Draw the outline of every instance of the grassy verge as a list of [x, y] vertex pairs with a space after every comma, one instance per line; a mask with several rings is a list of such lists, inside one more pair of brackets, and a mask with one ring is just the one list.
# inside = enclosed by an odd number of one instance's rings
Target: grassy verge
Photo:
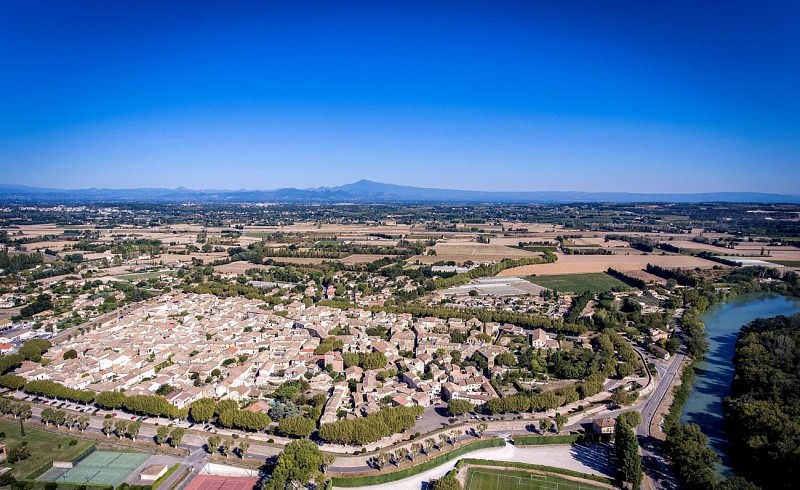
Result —
[[[766, 259], [767, 261], [775, 264], [782, 265], [788, 267], [800, 267], [800, 261], [792, 260], [775, 260], [767, 258]], [[754, 257], [757, 258], [759, 257]]]
[[471, 465], [492, 466], [506, 468], [514, 468], [539, 471], [540, 472], [557, 474], [613, 485], [616, 481], [606, 477], [584, 473], [566, 469], [540, 465], [516, 462], [507, 462], [468, 458], [464, 458], [459, 461], [457, 465], [459, 468], [465, 465]]
[[5, 433], [5, 437], [0, 439], [0, 443], [10, 447], [19, 444], [25, 443], [30, 453], [30, 457], [12, 464], [3, 463], [12, 468], [11, 472], [17, 479], [34, 478], [51, 468], [53, 461], [72, 461], [93, 448], [94, 444], [90, 441], [76, 437], [72, 437], [68, 434], [56, 434], [39, 430], [26, 426], [24, 438], [21, 434], [19, 424], [6, 421], [0, 421], [0, 432]]
[[480, 449], [492, 447], [500, 447], [506, 444], [502, 438], [493, 438], [478, 441], [462, 446], [444, 454], [435, 457], [422, 463], [394, 472], [358, 477], [336, 477], [332, 478], [332, 483], [334, 487], [354, 487], [374, 485], [378, 485], [399, 480], [410, 477], [428, 470], [453, 460], [468, 452]]
[[157, 490], [161, 484], [165, 481], [182, 466], [180, 463], [176, 463], [168, 469], [166, 473], [157, 479], [151, 486], [152, 490]]
[[684, 406], [690, 394], [692, 386], [692, 381], [694, 374], [694, 362], [685, 366], [681, 375], [681, 384], [674, 391], [673, 401], [664, 417], [663, 429], [665, 433], [669, 433], [671, 429], [680, 424], [680, 416]]
[[564, 435], [542, 436], [529, 435], [515, 436], [514, 435], [513, 440], [516, 446], [540, 445], [571, 444], [577, 441], [581, 436], [577, 434], [566, 434]]

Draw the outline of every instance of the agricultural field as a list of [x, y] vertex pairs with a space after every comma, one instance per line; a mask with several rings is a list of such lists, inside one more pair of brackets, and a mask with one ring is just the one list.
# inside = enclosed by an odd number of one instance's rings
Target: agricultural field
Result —
[[531, 276], [524, 278], [537, 285], [562, 292], [572, 292], [578, 294], [588, 290], [593, 293], [597, 293], [610, 290], [614, 288], [628, 289], [625, 283], [605, 273], [588, 273], [586, 274], [576, 274], [545, 276]]
[[516, 470], [496, 468], [478, 468], [469, 468], [466, 479], [465, 490], [590, 490], [602, 488], [594, 485], [551, 475], [544, 475]]
[[244, 274], [246, 270], [255, 268], [265, 270], [270, 268], [270, 266], [259, 264], [255, 264], [245, 261], [236, 261], [231, 263], [214, 266], [215, 272], [226, 274]]
[[642, 280], [649, 284], [651, 283], [654, 284], [664, 286], [667, 284], [667, 280], [658, 276], [649, 273], [643, 270], [634, 270], [624, 272], [629, 276]]
[[68, 434], [56, 434], [28, 427], [25, 428], [25, 437], [21, 436], [19, 424], [3, 420], [0, 424], [0, 431], [6, 435], [0, 440], [0, 444], [4, 444], [9, 448], [17, 444], [26, 443], [30, 453], [29, 457], [14, 464], [2, 463], [11, 467], [12, 474], [17, 478], [35, 477], [42, 472], [50, 468], [52, 461], [71, 461], [92, 448], [95, 444], [88, 440], [72, 437]]
[[369, 254], [354, 254], [339, 260], [346, 265], [350, 265], [366, 263], [370, 263], [381, 259], [387, 256], [382, 255]]
[[436, 256], [420, 255], [414, 256], [409, 259], [409, 262], [413, 263], [417, 260], [422, 263], [433, 263], [443, 261], [453, 261], [460, 264], [469, 261], [476, 263], [500, 261], [505, 258], [516, 259], [530, 257], [541, 257], [540, 253], [524, 250], [513, 246], [509, 246], [471, 242], [440, 242], [432, 249], [436, 251]]
[[720, 264], [693, 256], [675, 255], [646, 254], [634, 255], [566, 255], [558, 254], [558, 259], [555, 263], [527, 265], [502, 271], [498, 276], [514, 276], [521, 277], [533, 275], [541, 276], [550, 275], [576, 274], [605, 272], [610, 267], [624, 272], [644, 269], [648, 263], [668, 268], [711, 268]]

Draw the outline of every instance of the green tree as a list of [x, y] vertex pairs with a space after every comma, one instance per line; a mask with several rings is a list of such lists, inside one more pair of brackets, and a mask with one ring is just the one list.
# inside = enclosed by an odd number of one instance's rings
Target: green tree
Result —
[[642, 416], [640, 412], [636, 411], [627, 411], [629, 412], [624, 412], [618, 415], [617, 420], [621, 423], [625, 424], [629, 427], [634, 428], [639, 425], [642, 421]]
[[172, 430], [169, 436], [169, 442], [170, 446], [175, 447], [179, 446], [185, 433], [185, 429], [178, 427]]
[[539, 421], [539, 428], [540, 432], [544, 433], [546, 431], [551, 427], [552, 423], [548, 418], [544, 418]]
[[295, 437], [308, 437], [316, 428], [316, 424], [313, 420], [301, 415], [285, 418], [279, 421], [278, 426], [278, 431], [283, 435]]
[[556, 426], [557, 432], [559, 434], [561, 430], [568, 420], [566, 416], [560, 413], [556, 413], [554, 420]]
[[193, 422], [198, 423], [205, 423], [212, 419], [215, 413], [216, 403], [213, 399], [207, 398], [202, 398], [197, 400], [191, 404], [189, 413]]
[[113, 421], [110, 419], [105, 419], [103, 422], [101, 430], [108, 438], [113, 431]]
[[240, 441], [237, 451], [241, 459], [244, 459], [246, 454], [250, 447], [250, 443], [247, 441], [242, 441], [241, 443]]
[[643, 478], [642, 469], [641, 458], [638, 453], [638, 443], [635, 435], [631, 427], [618, 419], [615, 428], [615, 437], [614, 441], [617, 466], [621, 480], [630, 483], [633, 489], [639, 489]]
[[697, 424], [685, 424], [674, 427], [667, 433], [666, 451], [672, 461], [676, 476], [682, 487], [687, 490], [698, 490], [712, 488], [717, 482], [715, 467], [720, 458], [707, 444], [707, 438]]
[[78, 357], [77, 352], [75, 349], [71, 349], [64, 352], [63, 357], [64, 360], [72, 359], [76, 359]]
[[117, 435], [120, 440], [125, 436], [127, 432], [128, 424], [126, 421], [117, 419], [114, 424], [114, 431]]
[[464, 400], [457, 399], [453, 399], [448, 402], [448, 410], [451, 415], [456, 416], [461, 415], [470, 411], [474, 409], [474, 405], [468, 401]]
[[220, 447], [220, 450], [222, 453], [226, 458], [228, 457], [232, 447], [233, 447], [234, 441], [231, 439], [225, 439], [222, 443]]
[[307, 439], [300, 439], [287, 444], [279, 456], [269, 485], [275, 489], [283, 489], [289, 486], [299, 485], [303, 486], [318, 476], [324, 463], [323, 454], [315, 443]]
[[128, 437], [129, 435], [134, 442], [138, 436], [140, 430], [142, 425], [142, 421], [134, 421], [128, 425], [127, 431]]
[[21, 376], [9, 374], [0, 375], [0, 386], [7, 388], [11, 390], [18, 390], [24, 387], [26, 383], [26, 379]]
[[165, 426], [159, 426], [157, 430], [155, 438], [155, 442], [159, 445], [164, 444], [167, 440], [169, 436], [170, 429]]
[[118, 409], [122, 407], [126, 398], [124, 393], [120, 391], [111, 391], [109, 392], [101, 392], [96, 395], [95, 402], [98, 406], [108, 409]]
[[221, 442], [221, 438], [215, 435], [208, 437], [206, 445], [208, 452], [212, 454], [216, 453], [219, 449]]
[[434, 481], [430, 486], [431, 490], [462, 490], [462, 487], [460, 483], [453, 472], [449, 472], [445, 476]]

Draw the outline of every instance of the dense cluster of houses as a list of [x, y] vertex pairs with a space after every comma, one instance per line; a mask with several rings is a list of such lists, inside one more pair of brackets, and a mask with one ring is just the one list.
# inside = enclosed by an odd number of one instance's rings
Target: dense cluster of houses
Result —
[[[51, 380], [72, 388], [98, 391], [124, 390], [128, 394], [149, 394], [168, 391], [165, 398], [180, 409], [203, 397], [242, 401], [260, 398], [285, 381], [306, 378], [312, 391], [329, 395], [321, 422], [334, 421], [342, 411], [360, 416], [378, 411], [383, 404], [428, 406], [441, 400], [460, 399], [479, 405], [497, 396], [488, 379], [476, 367], [455, 364], [453, 355], [465, 359], [477, 353], [484, 358], [491, 373], [501, 373], [505, 368], [494, 364], [495, 357], [508, 349], [486, 340], [502, 333], [527, 334], [533, 346], [544, 349], [557, 349], [559, 343], [540, 330], [526, 331], [512, 325], [458, 319], [414, 318], [409, 314], [376, 313], [361, 309], [344, 310], [321, 306], [308, 307], [300, 302], [277, 306], [273, 311], [263, 311], [261, 301], [184, 293], [163, 295], [157, 303], [143, 306], [122, 317], [104, 323], [93, 330], [75, 334], [49, 350], [47, 363], [25, 362], [16, 372], [30, 380]], [[363, 369], [356, 365], [345, 366], [343, 354], [377, 352], [386, 357], [387, 365], [379, 369]], [[344, 344], [340, 351], [316, 352], [322, 339], [333, 335]], [[461, 332], [465, 342], [452, 342], [451, 332]]]

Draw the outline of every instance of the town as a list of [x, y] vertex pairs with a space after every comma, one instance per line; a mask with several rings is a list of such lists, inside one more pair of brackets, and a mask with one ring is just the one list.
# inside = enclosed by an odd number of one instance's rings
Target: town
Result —
[[[245, 487], [275, 480], [281, 458], [295, 443], [312, 440], [322, 462], [315, 477], [336, 487], [367, 486], [369, 481], [392, 481], [392, 468], [410, 468], [454, 454], [491, 448], [501, 460], [559, 467], [600, 484], [617, 484], [610, 444], [620, 417], [640, 436], [664, 442], [670, 423], [670, 410], [686, 359], [701, 356], [706, 350], [700, 314], [712, 303], [752, 289], [796, 292], [800, 248], [757, 232], [760, 222], [715, 220], [713, 207], [688, 207], [684, 222], [661, 220], [650, 205], [635, 231], [596, 225], [597, 215], [620, 213], [614, 206], [583, 207], [586, 221], [566, 226], [510, 220], [502, 215], [574, 213], [572, 207], [494, 207], [494, 220], [446, 225], [449, 206], [400, 207], [382, 217], [342, 222], [332, 207], [322, 219], [317, 206], [286, 205], [287, 224], [248, 225], [271, 210], [248, 206], [215, 208], [187, 220], [183, 210], [161, 209], [140, 224], [129, 223], [124, 204], [71, 206], [9, 206], [4, 210], [0, 349], [6, 433], [15, 418], [51, 437], [84, 437], [97, 461], [119, 454], [152, 454], [106, 476], [110, 485], [137, 485], [160, 478], [175, 489], [219, 480]], [[11, 472], [21, 479], [69, 482], [95, 467], [52, 458], [37, 473]], [[770, 211], [770, 218], [786, 216], [784, 235], [794, 226], [792, 206]], [[425, 213], [421, 221], [395, 219], [401, 212]], [[217, 222], [234, 208], [242, 221]], [[599, 456], [602, 465], [586, 464], [581, 453]], [[647, 469], [653, 485], [668, 485]]]

